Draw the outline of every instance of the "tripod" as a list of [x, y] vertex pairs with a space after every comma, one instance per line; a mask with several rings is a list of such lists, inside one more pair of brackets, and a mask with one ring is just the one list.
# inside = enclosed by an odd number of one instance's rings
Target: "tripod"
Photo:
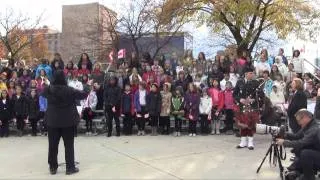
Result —
[[281, 160], [285, 160], [286, 158], [286, 153], [283, 158], [282, 153], [283, 155], [282, 151], [283, 151], [282, 147], [278, 147], [278, 145], [276, 143], [276, 137], [274, 136], [273, 135], [272, 140], [270, 147], [269, 147], [267, 152], [261, 163], [258, 168], [256, 172], [257, 173], [259, 173], [260, 170], [268, 155], [269, 155], [269, 162], [271, 165], [272, 157], [273, 154], [273, 164], [275, 167], [278, 162], [279, 166], [280, 176], [282, 180], [284, 179], [284, 168], [282, 164]]

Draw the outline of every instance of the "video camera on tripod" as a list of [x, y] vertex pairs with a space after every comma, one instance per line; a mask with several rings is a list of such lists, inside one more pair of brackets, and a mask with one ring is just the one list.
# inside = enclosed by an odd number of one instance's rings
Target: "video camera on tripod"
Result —
[[284, 138], [286, 130], [286, 126], [283, 125], [279, 127], [277, 126], [270, 126], [263, 124], [257, 124], [256, 127], [256, 132], [259, 134], [271, 134], [272, 136], [272, 141], [270, 146], [269, 147], [265, 156], [262, 160], [262, 161], [257, 170], [256, 173], [260, 173], [259, 172], [266, 158], [269, 154], [269, 163], [274, 165], [275, 167], [278, 163], [279, 164], [279, 168], [280, 174], [281, 179], [284, 179], [284, 168], [281, 161], [286, 159], [286, 154], [285, 150], [282, 146], [278, 146], [276, 143], [276, 139], [279, 138]]
[[286, 127], [283, 125], [279, 126], [281, 127], [275, 126], [270, 126], [263, 124], [257, 124], [256, 127], [256, 133], [259, 134], [271, 134], [273, 138], [274, 141], [276, 137], [277, 138], [284, 138], [284, 136], [286, 131]]

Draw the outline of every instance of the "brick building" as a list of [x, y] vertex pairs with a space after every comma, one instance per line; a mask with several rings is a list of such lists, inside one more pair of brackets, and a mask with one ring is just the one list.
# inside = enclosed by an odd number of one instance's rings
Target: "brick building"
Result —
[[110, 47], [112, 46], [108, 47], [105, 42], [110, 42], [110, 32], [106, 31], [108, 24], [115, 24], [116, 18], [116, 13], [113, 11], [98, 3], [88, 3], [90, 4], [68, 5], [64, 5], [62, 8], [62, 25], [61, 44], [60, 51], [64, 60], [67, 61], [72, 60], [75, 62], [77, 62], [82, 52], [88, 53], [91, 59], [96, 60], [102, 61], [106, 59], [106, 54]]

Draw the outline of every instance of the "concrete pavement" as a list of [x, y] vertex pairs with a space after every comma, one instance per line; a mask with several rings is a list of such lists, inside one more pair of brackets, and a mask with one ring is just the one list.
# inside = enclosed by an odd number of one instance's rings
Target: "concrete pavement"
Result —
[[[270, 144], [270, 135], [259, 136], [258, 134], [255, 139], [256, 144], [254, 152], [247, 149], [238, 150], [234, 147], [238, 144], [239, 139], [233, 136], [222, 135], [220, 136], [202, 136], [192, 137], [184, 136], [180, 137], [166, 136], [158, 136], [154, 137], [148, 136], [140, 137], [134, 136], [108, 137], [102, 136], [90, 137], [81, 136], [76, 138], [75, 147], [76, 160], [81, 163], [77, 166], [81, 169], [79, 173], [71, 176], [65, 176], [65, 166], [59, 167], [57, 175], [53, 176], [49, 175], [47, 161], [47, 149], [48, 143], [46, 137], [12, 137], [0, 139], [0, 179], [269, 179], [280, 179], [278, 173], [278, 168], [271, 168], [267, 159], [259, 174], [256, 174], [256, 170], [267, 150]], [[59, 162], [64, 162], [64, 152], [62, 140], [60, 141], [59, 154]], [[288, 165], [288, 161], [284, 164]]]

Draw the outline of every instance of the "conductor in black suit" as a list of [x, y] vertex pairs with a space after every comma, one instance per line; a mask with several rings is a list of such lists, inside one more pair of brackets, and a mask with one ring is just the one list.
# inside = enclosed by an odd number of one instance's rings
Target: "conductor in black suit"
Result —
[[288, 107], [287, 113], [289, 118], [289, 125], [293, 132], [293, 133], [297, 133], [300, 129], [300, 127], [297, 122], [295, 118], [295, 114], [301, 109], [306, 109], [307, 107], [307, 97], [303, 91], [303, 83], [301, 79], [297, 78], [293, 79], [293, 80], [291, 85], [294, 92], [294, 94], [290, 103]]
[[79, 91], [67, 86], [66, 79], [63, 70], [58, 70], [54, 72], [54, 73], [51, 85], [45, 88], [42, 94], [47, 99], [48, 103], [48, 107], [45, 115], [46, 123], [47, 121], [49, 147], [48, 160], [50, 171], [52, 175], [56, 174], [58, 166], [57, 158], [59, 142], [61, 137], [63, 138], [65, 149], [66, 173], [68, 175], [76, 173], [80, 170], [75, 167], [74, 156], [74, 141], [75, 127], [80, 117], [79, 116], [76, 106], [76, 100], [81, 100], [86, 98], [88, 93], [83, 91]]

